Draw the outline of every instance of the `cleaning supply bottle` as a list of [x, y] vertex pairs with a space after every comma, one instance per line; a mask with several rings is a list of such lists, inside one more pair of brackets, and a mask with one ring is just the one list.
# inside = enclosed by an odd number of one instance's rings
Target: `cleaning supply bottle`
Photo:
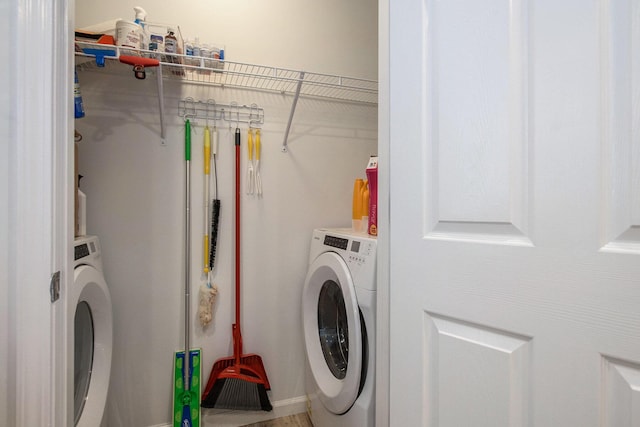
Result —
[[[195, 37], [193, 44], [193, 57], [194, 55], [193, 64], [195, 66], [200, 67], [204, 66], [204, 60], [200, 58], [204, 58], [202, 46], [199, 37]], [[198, 75], [204, 72], [201, 69], [197, 70]], [[205, 51], [206, 53], [206, 48]]]
[[357, 232], [361, 230], [361, 226], [362, 214], [361, 210], [362, 206], [362, 188], [364, 185], [363, 179], [359, 178], [354, 181], [352, 204], [352, 229]]
[[201, 57], [201, 46], [200, 42], [199, 37], [195, 37], [195, 38], [193, 42], [193, 56], [196, 57]]
[[78, 189], [78, 212], [77, 210], [78, 223], [77, 236], [84, 236], [87, 234], [86, 229], [86, 214], [87, 204], [86, 197], [85, 193]]
[[370, 157], [369, 162], [367, 166], [366, 173], [368, 179], [370, 196], [369, 207], [369, 215], [367, 229], [368, 234], [377, 236], [378, 232], [377, 227], [377, 219], [378, 183], [378, 156], [376, 155]]
[[185, 58], [185, 64], [191, 66], [196, 65], [196, 61], [193, 59], [194, 53], [194, 42], [190, 39], [186, 39], [184, 43], [185, 49], [185, 55], [189, 58]]
[[361, 212], [362, 214], [360, 231], [364, 231], [367, 229], [369, 220], [370, 191], [368, 186], [368, 182], [366, 179], [364, 182], [362, 194], [362, 205]]
[[[164, 45], [164, 49], [165, 53], [172, 54], [178, 54], [177, 48], [178, 44], [177, 38], [175, 35], [175, 30], [172, 28], [168, 28], [168, 33], [165, 37]], [[171, 55], [167, 55], [166, 62], [177, 63], [177, 58]]]
[[135, 13], [136, 13], [134, 22], [144, 27], [144, 23], [146, 20], [147, 13], [142, 7], [138, 6], [137, 5], [134, 9]]
[[140, 32], [139, 30], [140, 38], [140, 49], [148, 49], [148, 38], [146, 32], [145, 24], [147, 13], [141, 6], [134, 7], [135, 14], [135, 18], [134, 22], [140, 26]]
[[[116, 20], [116, 43], [118, 46], [138, 49], [146, 49], [145, 31], [142, 24], [146, 18], [146, 12], [141, 7], [135, 7], [136, 16], [134, 21], [130, 21], [122, 19]], [[132, 54], [137, 55], [137, 52], [127, 52], [127, 54]]]
[[77, 120], [77, 118], [83, 118], [85, 115], [79, 82], [78, 78], [77, 71], [75, 71], [74, 78], [74, 116]]

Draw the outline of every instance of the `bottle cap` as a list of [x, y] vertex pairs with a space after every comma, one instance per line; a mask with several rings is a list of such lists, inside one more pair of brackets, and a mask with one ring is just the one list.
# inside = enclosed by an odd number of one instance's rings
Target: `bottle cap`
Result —
[[138, 23], [143, 22], [146, 20], [147, 12], [141, 7], [138, 6], [133, 8], [136, 14], [135, 17], [135, 22]]

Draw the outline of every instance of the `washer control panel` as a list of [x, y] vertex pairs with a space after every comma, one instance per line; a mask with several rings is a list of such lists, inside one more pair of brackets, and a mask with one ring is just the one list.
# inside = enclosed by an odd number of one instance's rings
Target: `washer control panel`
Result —
[[344, 261], [353, 280], [353, 283], [356, 288], [371, 291], [376, 291], [376, 254], [377, 238], [361, 232], [355, 232], [350, 229], [343, 229], [335, 228], [333, 229], [315, 229], [312, 236], [309, 261], [311, 263], [324, 252], [334, 252]]
[[74, 260], [77, 260], [88, 256], [96, 251], [95, 244], [95, 242], [91, 241], [92, 242], [82, 243], [80, 244], [75, 246], [74, 251]]
[[99, 239], [95, 236], [83, 236], [75, 239], [74, 244], [74, 267], [87, 264], [92, 265], [99, 270], [102, 271], [102, 265], [100, 247]]
[[366, 240], [361, 240], [357, 238], [351, 238], [339, 237], [328, 234], [324, 236], [324, 245], [332, 247], [340, 250], [345, 251], [343, 255], [346, 261], [350, 263], [363, 264], [373, 251], [373, 242]]
[[349, 239], [333, 236], [329, 235], [325, 235], [324, 241], [324, 245], [330, 246], [336, 248], [344, 250], [347, 250], [349, 241]]

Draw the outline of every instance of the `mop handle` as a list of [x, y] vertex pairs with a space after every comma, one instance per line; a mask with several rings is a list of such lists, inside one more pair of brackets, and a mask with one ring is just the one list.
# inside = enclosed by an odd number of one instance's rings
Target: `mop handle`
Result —
[[190, 390], [190, 356], [189, 352], [190, 346], [189, 338], [190, 332], [189, 326], [190, 312], [190, 228], [190, 171], [191, 149], [191, 127], [190, 122], [187, 118], [185, 125], [185, 180], [186, 229], [185, 232], [185, 295], [185, 334], [184, 341], [185, 345], [184, 356], [183, 372], [184, 390]]

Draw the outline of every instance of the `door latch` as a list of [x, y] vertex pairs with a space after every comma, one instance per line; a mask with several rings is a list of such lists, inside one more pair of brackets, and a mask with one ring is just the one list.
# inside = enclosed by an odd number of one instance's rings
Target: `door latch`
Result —
[[57, 271], [52, 275], [50, 284], [50, 288], [51, 302], [53, 303], [59, 299], [60, 295], [60, 271]]

